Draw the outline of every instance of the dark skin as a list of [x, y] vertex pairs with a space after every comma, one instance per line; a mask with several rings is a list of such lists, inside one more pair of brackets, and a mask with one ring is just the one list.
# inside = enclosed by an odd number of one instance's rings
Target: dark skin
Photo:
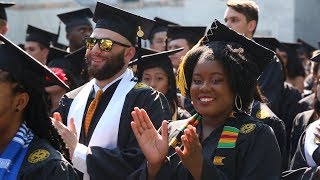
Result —
[[[225, 123], [233, 109], [234, 95], [230, 87], [228, 79], [221, 64], [216, 61], [209, 61], [204, 59], [200, 59], [194, 69], [192, 77], [192, 81], [190, 89], [190, 93], [191, 99], [195, 108], [203, 117], [202, 123], [203, 127], [201, 133], [203, 141], [207, 138], [213, 130]], [[132, 116], [134, 120], [131, 124], [132, 128], [140, 147], [144, 154], [148, 162], [148, 179], [153, 179], [157, 174], [163, 165], [168, 151], [168, 123], [163, 120], [162, 127], [162, 134], [158, 134], [145, 110], [136, 107], [132, 113]], [[202, 168], [203, 164], [202, 146], [195, 127], [189, 125], [184, 131], [184, 135], [180, 136], [184, 147], [183, 151], [177, 146], [175, 150], [179, 156], [182, 163], [196, 180], [201, 179]]]
[[89, 37], [93, 31], [92, 27], [90, 26], [83, 25], [79, 25], [79, 26], [74, 27], [67, 33], [66, 38], [68, 39], [69, 43], [70, 52], [73, 52], [80, 48], [84, 46], [84, 39], [85, 37]]
[[0, 103], [0, 113], [1, 111], [0, 118], [0, 122], [1, 126], [0, 131], [0, 154], [4, 151], [7, 146], [11, 141], [17, 132], [21, 125], [23, 121], [23, 110], [27, 106], [29, 99], [29, 95], [26, 93], [22, 93], [14, 94], [13, 92], [13, 88], [17, 85], [12, 83], [4, 82], [0, 82], [0, 99], [2, 103]]

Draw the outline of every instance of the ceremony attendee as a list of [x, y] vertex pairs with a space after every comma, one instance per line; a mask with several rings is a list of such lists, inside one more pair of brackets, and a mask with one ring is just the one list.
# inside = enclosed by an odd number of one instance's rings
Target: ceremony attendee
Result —
[[[135, 172], [132, 177], [140, 175], [140, 179], [268, 179], [279, 179], [281, 171], [281, 158], [279, 148], [272, 130], [269, 126], [265, 125], [259, 120], [248, 115], [250, 105], [253, 100], [257, 79], [264, 68], [274, 54], [273, 52], [236, 33], [215, 20], [202, 42], [187, 53], [179, 68], [178, 84], [181, 92], [192, 100], [197, 113], [189, 119], [171, 122], [163, 121], [161, 135], [157, 132], [145, 110], [136, 107], [132, 114], [134, 120], [131, 124], [136, 137], [147, 160], [145, 166]], [[257, 57], [246, 59], [250, 54]], [[230, 42], [231, 38], [235, 42]], [[246, 49], [251, 49], [249, 53]]]
[[69, 42], [68, 52], [73, 52], [79, 49], [84, 46], [83, 42], [85, 37], [89, 37], [91, 34], [93, 29], [92, 26], [90, 19], [93, 15], [92, 11], [88, 8], [84, 8], [86, 9], [82, 9], [64, 13], [63, 14], [59, 14], [57, 15], [61, 21], [65, 24], [66, 36], [66, 37]]
[[44, 65], [46, 65], [50, 47], [50, 44], [55, 40], [57, 35], [53, 33], [44, 30], [30, 25], [28, 25], [26, 39], [25, 38], [26, 41], [24, 45], [24, 49], [25, 51]]
[[[132, 121], [131, 112], [134, 107], [140, 107], [146, 109], [152, 118], [156, 127], [160, 127], [162, 119], [171, 119], [169, 105], [164, 95], [148, 87], [142, 83], [137, 83], [132, 71], [128, 67], [129, 62], [134, 56], [136, 51], [135, 47], [137, 35], [139, 40], [141, 38], [146, 39], [154, 23], [154, 21], [136, 15], [106, 4], [98, 2], [95, 10], [93, 19], [96, 23], [96, 27], [90, 37], [86, 38], [86, 61], [88, 65], [88, 73], [93, 79], [81, 87], [66, 94], [62, 99], [58, 111], [62, 114], [55, 113], [53, 123], [66, 143], [70, 150], [72, 162], [75, 168], [84, 174], [84, 179], [124, 179], [131, 173], [140, 166], [144, 159], [143, 154], [130, 127], [130, 122]], [[63, 121], [69, 128], [63, 125], [60, 121]]]
[[48, 69], [0, 34], [1, 45], [0, 46], [0, 54], [1, 58], [0, 65], [0, 116], [1, 122], [0, 139], [0, 179], [78, 179], [76, 172], [71, 165], [65, 158], [69, 159], [69, 153], [63, 141], [54, 127], [51, 122], [44, 96], [44, 85], [47, 77], [51, 79], [54, 84], [67, 88], [63, 82]]
[[16, 4], [12, 2], [0, 2], [0, 34], [5, 35], [9, 31], [8, 20], [7, 16], [6, 11], [5, 9], [10, 7]]

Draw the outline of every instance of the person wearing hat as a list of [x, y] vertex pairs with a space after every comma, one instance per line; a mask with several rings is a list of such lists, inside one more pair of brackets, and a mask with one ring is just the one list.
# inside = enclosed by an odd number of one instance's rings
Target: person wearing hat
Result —
[[86, 9], [82, 9], [65, 13], [59, 14], [57, 15], [61, 21], [65, 24], [66, 36], [66, 37], [69, 42], [68, 52], [73, 52], [83, 47], [84, 38], [90, 36], [92, 32], [92, 25], [90, 19], [93, 15], [92, 11], [88, 8], [84, 8]]
[[315, 56], [320, 55], [320, 50], [315, 50], [316, 51], [313, 51], [311, 59], [310, 57], [311, 63], [311, 71], [309, 75], [305, 78], [304, 84], [305, 96], [307, 96], [313, 93], [314, 91], [315, 84], [319, 76], [319, 69], [320, 63], [319, 65], [320, 59], [320, 58]]
[[[290, 144], [290, 135], [292, 127], [292, 123], [294, 118], [299, 111], [299, 106], [298, 108], [297, 103], [301, 98], [301, 94], [296, 92], [296, 91], [292, 86], [285, 83], [285, 79], [284, 74], [280, 60], [275, 56], [271, 58], [272, 60], [265, 69], [258, 80], [258, 84], [263, 94], [266, 98], [269, 106], [272, 111], [276, 115], [283, 120], [286, 126], [286, 130], [287, 144]], [[252, 39], [257, 27], [258, 22], [259, 18], [259, 8], [256, 2], [251, 0], [230, 0], [226, 2], [227, 7], [224, 16], [225, 24], [230, 28], [241, 34], [244, 34], [247, 38]], [[289, 146], [287, 146], [287, 155], [289, 151]]]
[[135, 45], [137, 36], [140, 48], [141, 38], [146, 39], [155, 22], [106, 4], [98, 2], [95, 10], [93, 19], [96, 25], [91, 36], [86, 39], [86, 46], [87, 50], [85, 55], [89, 74], [93, 79], [84, 85], [64, 95], [62, 99], [57, 113], [53, 114], [55, 119], [54, 123], [70, 150], [72, 162], [75, 168], [83, 174], [83, 179], [103, 179], [107, 177], [111, 179], [123, 179], [140, 166], [144, 158], [138, 144], [130, 127], [130, 122], [132, 121], [131, 112], [135, 106], [147, 109], [156, 126], [160, 127], [162, 119], [170, 119], [170, 112], [169, 105], [164, 95], [141, 83], [137, 83], [132, 71], [128, 67], [129, 62], [136, 53]]
[[[136, 62], [137, 64], [137, 76], [138, 80], [146, 84], [165, 95], [169, 103], [172, 116], [171, 119], [174, 120], [178, 120], [187, 118], [191, 116], [188, 112], [178, 107], [177, 89], [176, 82], [175, 73], [174, 75], [172, 64], [169, 57], [170, 54], [173, 54], [183, 50], [183, 48], [178, 48], [180, 49], [165, 51], [148, 55], [142, 56], [141, 60]], [[133, 60], [131, 64], [135, 63]]]
[[6, 12], [5, 8], [8, 8], [16, 4], [12, 2], [0, 2], [0, 34], [4, 35], [8, 32], [9, 28], [8, 27], [8, 21]]
[[148, 39], [150, 43], [150, 48], [160, 52], [163, 51], [164, 51], [168, 48], [166, 47], [167, 35], [168, 25], [179, 25], [175, 23], [174, 23], [158, 17], [153, 18], [156, 22], [151, 32]]
[[[253, 179], [279, 179], [281, 172], [281, 156], [277, 142], [271, 128], [248, 114], [253, 98], [258, 77], [274, 55], [273, 52], [235, 32], [215, 20], [204, 39], [186, 54], [179, 68], [178, 83], [181, 93], [191, 98], [197, 114], [189, 119], [170, 122], [163, 121], [161, 135], [158, 133], [144, 110], [137, 108], [132, 113], [134, 120], [131, 125], [139, 144], [148, 162], [132, 176], [139, 175], [141, 179]], [[250, 54], [257, 58], [248, 58]]]
[[0, 63], [0, 97], [1, 125], [0, 168], [0, 179], [78, 179], [76, 172], [71, 165], [66, 159], [69, 159], [69, 153], [63, 141], [54, 127], [51, 122], [44, 96], [44, 88], [47, 78], [51, 79], [52, 83], [63, 87], [68, 88], [56, 75], [25, 52], [2, 35], [0, 35], [0, 55], [2, 59]]
[[25, 40], [24, 49], [25, 51], [44, 65], [46, 65], [49, 52], [49, 48], [51, 43], [56, 39], [57, 35], [53, 33], [44, 30], [30, 25], [28, 25], [26, 38]]
[[187, 26], [169, 25], [167, 34], [168, 38], [167, 42], [168, 50], [171, 50], [184, 47], [184, 50], [178, 53], [172, 54], [174, 55], [169, 56], [170, 58], [174, 69], [177, 70], [181, 61], [181, 60], [186, 53], [196, 44], [197, 44], [200, 39], [204, 36], [206, 29], [206, 27], [200, 26]]

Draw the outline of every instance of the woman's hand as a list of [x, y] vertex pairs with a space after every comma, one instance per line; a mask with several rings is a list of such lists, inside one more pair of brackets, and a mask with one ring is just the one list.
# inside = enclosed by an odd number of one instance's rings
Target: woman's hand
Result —
[[196, 128], [190, 125], [185, 130], [183, 135], [181, 137], [182, 142], [184, 146], [183, 152], [179, 147], [176, 147], [175, 149], [181, 160], [183, 164], [189, 171], [196, 180], [200, 179], [201, 177], [202, 168], [203, 164], [202, 147], [197, 134], [196, 133]]
[[168, 152], [168, 122], [163, 120], [161, 129], [162, 129], [161, 136], [154, 127], [148, 115], [144, 109], [140, 109], [136, 106], [131, 113], [134, 121], [131, 122], [131, 126], [134, 133], [141, 149], [145, 156], [148, 162], [148, 172], [149, 176], [154, 176], [160, 169], [164, 163]]

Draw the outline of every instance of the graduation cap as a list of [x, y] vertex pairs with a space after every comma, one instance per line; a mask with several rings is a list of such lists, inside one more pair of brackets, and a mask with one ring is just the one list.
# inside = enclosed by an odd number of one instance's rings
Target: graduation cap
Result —
[[[64, 57], [69, 54], [70, 54], [70, 53], [62, 49], [52, 46], [50, 46], [49, 51], [49, 53], [47, 59], [47, 65], [52, 67], [52, 65], [58, 63], [62, 63], [62, 64], [67, 61], [65, 59]], [[53, 66], [56, 67], [62, 68], [64, 67], [60, 67], [60, 65], [58, 66]]]
[[297, 42], [300, 43], [305, 50], [308, 51], [309, 55], [310, 54], [317, 49], [308, 43], [299, 38], [298, 38]]
[[[148, 63], [148, 62], [154, 60], [152, 59], [156, 59], [160, 60], [159, 59], [168, 57], [170, 61], [170, 59], [169, 56], [178, 52], [182, 51], [185, 48], [181, 47], [183, 48], [180, 48], [172, 50], [165, 51], [159, 52], [154, 53], [145, 55], [141, 57], [141, 60], [135, 59], [130, 62], [129, 65], [141, 64]], [[159, 61], [160, 63], [162, 62], [160, 61]], [[171, 64], [171, 61], [170, 62]]]
[[253, 37], [253, 40], [259, 44], [270, 49], [275, 52], [276, 52], [277, 49], [284, 49], [283, 43], [282, 45], [276, 38], [272, 37]]
[[204, 36], [206, 29], [206, 27], [202, 26], [185, 26], [169, 25], [168, 27], [167, 36], [170, 41], [172, 40], [179, 39], [186, 39], [188, 42], [193, 44], [193, 45], [197, 44], [200, 39]]
[[[139, 16], [106, 4], [99, 2], [97, 2], [96, 8], [94, 13], [93, 20], [96, 24], [96, 28], [101, 28], [110, 30], [118, 33], [124, 37], [128, 40], [135, 46], [136, 38], [137, 36], [141, 41], [141, 38], [146, 40], [148, 38], [151, 31], [155, 23], [155, 21]], [[142, 45], [138, 43], [139, 47]]]
[[68, 86], [62, 81], [49, 69], [43, 65], [16, 45], [2, 35], [0, 33], [0, 40], [2, 43], [0, 46], [0, 55], [2, 59], [0, 62], [0, 68], [12, 74], [13, 77], [24, 85], [28, 89], [40, 89], [44, 87], [47, 79], [50, 79], [51, 82], [64, 88], [68, 89]]
[[275, 52], [253, 41], [222, 24], [217, 20], [215, 20], [212, 24], [210, 29], [208, 30], [206, 35], [203, 39], [201, 43], [204, 44], [215, 41], [232, 42], [236, 43], [240, 45], [241, 45], [244, 50], [244, 53], [249, 55], [253, 58], [249, 58], [258, 66], [260, 74], [258, 76], [262, 73], [271, 60], [275, 55]]
[[43, 45], [44, 46], [49, 48], [50, 44], [57, 38], [57, 35], [55, 34], [44, 30], [30, 25], [28, 25], [27, 32], [26, 41], [32, 41], [37, 42]]
[[168, 25], [179, 25], [175, 23], [158, 17], [154, 17], [155, 23], [154, 27], [153, 27], [148, 39], [150, 40], [148, 41], [151, 41], [156, 33], [161, 32], [167, 32], [168, 28]]
[[7, 21], [7, 17], [5, 9], [6, 8], [10, 7], [16, 4], [12, 2], [0, 2], [0, 19]]
[[67, 33], [71, 31], [73, 27], [74, 27], [82, 25], [93, 27], [89, 19], [93, 17], [93, 13], [92, 12], [89, 8], [84, 8], [86, 9], [82, 9], [65, 13], [57, 15], [62, 22], [66, 25], [66, 31]]
[[291, 58], [293, 57], [297, 57], [297, 52], [298, 54], [297, 50], [301, 47], [301, 44], [300, 43], [286, 42], [281, 42], [281, 44], [283, 44], [285, 50]]
[[70, 63], [71, 67], [70, 69], [73, 74], [78, 77], [82, 74], [82, 73], [87, 67], [87, 63], [86, 65], [85, 58], [86, 48], [84, 47], [81, 48], [65, 56], [65, 59]]
[[320, 63], [320, 50], [317, 50], [313, 52], [313, 55], [310, 59], [310, 60], [315, 62]]
[[[141, 47], [140, 50], [141, 57], [142, 56], [152, 54], [158, 53], [159, 52], [153, 49], [147, 48], [145, 48]], [[137, 54], [136, 53], [135, 56], [131, 59], [134, 60], [138, 58]], [[138, 48], [137, 45], [136, 48]]]

